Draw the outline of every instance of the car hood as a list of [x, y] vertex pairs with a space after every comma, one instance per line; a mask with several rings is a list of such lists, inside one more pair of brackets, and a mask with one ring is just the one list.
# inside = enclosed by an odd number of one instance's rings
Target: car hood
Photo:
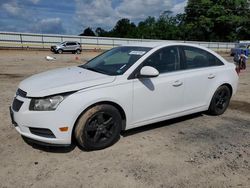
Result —
[[110, 76], [99, 73], [78, 67], [70, 67], [66, 68], [62, 68], [49, 71], [37, 74], [30, 77], [24, 80], [20, 83], [19, 88], [27, 92], [27, 97], [43, 97], [56, 94], [79, 90], [96, 86], [105, 84], [110, 83], [114, 81], [116, 77], [114, 76]]

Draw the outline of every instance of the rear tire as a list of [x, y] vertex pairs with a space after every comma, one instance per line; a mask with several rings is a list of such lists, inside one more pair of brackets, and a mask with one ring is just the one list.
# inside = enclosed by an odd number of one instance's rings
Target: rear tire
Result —
[[118, 110], [114, 106], [103, 104], [105, 105], [98, 105], [88, 110], [82, 115], [80, 117], [77, 122], [74, 132], [74, 136], [77, 142], [83, 149], [88, 150], [98, 150], [103, 149], [112, 145], [119, 140], [122, 125], [122, 121], [121, 116]]
[[208, 113], [212, 115], [219, 115], [223, 114], [226, 110], [229, 104], [231, 98], [231, 94], [230, 90], [227, 86], [223, 85], [224, 86], [220, 86], [215, 92], [211, 101], [209, 108]]
[[76, 51], [76, 54], [80, 54], [81, 52], [78, 48]]

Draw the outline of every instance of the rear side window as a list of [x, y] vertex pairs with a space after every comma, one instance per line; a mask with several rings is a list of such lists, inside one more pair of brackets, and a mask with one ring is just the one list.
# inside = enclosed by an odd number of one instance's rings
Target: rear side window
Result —
[[68, 41], [67, 46], [72, 46], [77, 44], [73, 42], [69, 42]]
[[193, 47], [189, 47], [185, 46], [186, 47], [180, 47], [183, 49], [184, 55], [184, 60], [183, 64], [185, 68], [186, 69], [190, 69], [206, 67], [213, 66], [219, 66], [224, 64], [217, 58], [217, 57], [210, 53], [202, 49], [197, 48]]
[[144, 61], [143, 66], [151, 66], [155, 68], [160, 72], [158, 73], [164, 73], [171, 72], [175, 71], [180, 70], [180, 57], [178, 47], [173, 46], [171, 47], [166, 47], [159, 50], [154, 53]]

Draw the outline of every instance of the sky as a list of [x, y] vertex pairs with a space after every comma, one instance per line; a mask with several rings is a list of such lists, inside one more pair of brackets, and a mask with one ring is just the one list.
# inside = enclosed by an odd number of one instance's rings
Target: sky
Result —
[[168, 10], [172, 11], [174, 15], [183, 12], [187, 2], [187, 0], [0, 0], [0, 31], [22, 32], [52, 34], [68, 34], [77, 35], [81, 33], [85, 28], [90, 27], [94, 29], [100, 27], [109, 30], [113, 28], [118, 20], [122, 18], [127, 18], [136, 24], [140, 21], [144, 20], [149, 16], [159, 17], [162, 12]]

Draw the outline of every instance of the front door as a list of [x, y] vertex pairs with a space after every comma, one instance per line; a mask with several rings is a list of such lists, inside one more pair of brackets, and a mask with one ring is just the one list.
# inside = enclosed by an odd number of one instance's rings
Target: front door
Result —
[[133, 122], [134, 126], [142, 124], [146, 121], [151, 122], [166, 118], [168, 115], [172, 115], [178, 112], [182, 111], [183, 105], [183, 99], [184, 85], [180, 68], [180, 58], [179, 51], [177, 47], [173, 46], [174, 47], [166, 47], [161, 49], [157, 51], [148, 58], [143, 62], [143, 66], [151, 66], [157, 69], [160, 73], [158, 77], [150, 78], [135, 78], [133, 82]]

